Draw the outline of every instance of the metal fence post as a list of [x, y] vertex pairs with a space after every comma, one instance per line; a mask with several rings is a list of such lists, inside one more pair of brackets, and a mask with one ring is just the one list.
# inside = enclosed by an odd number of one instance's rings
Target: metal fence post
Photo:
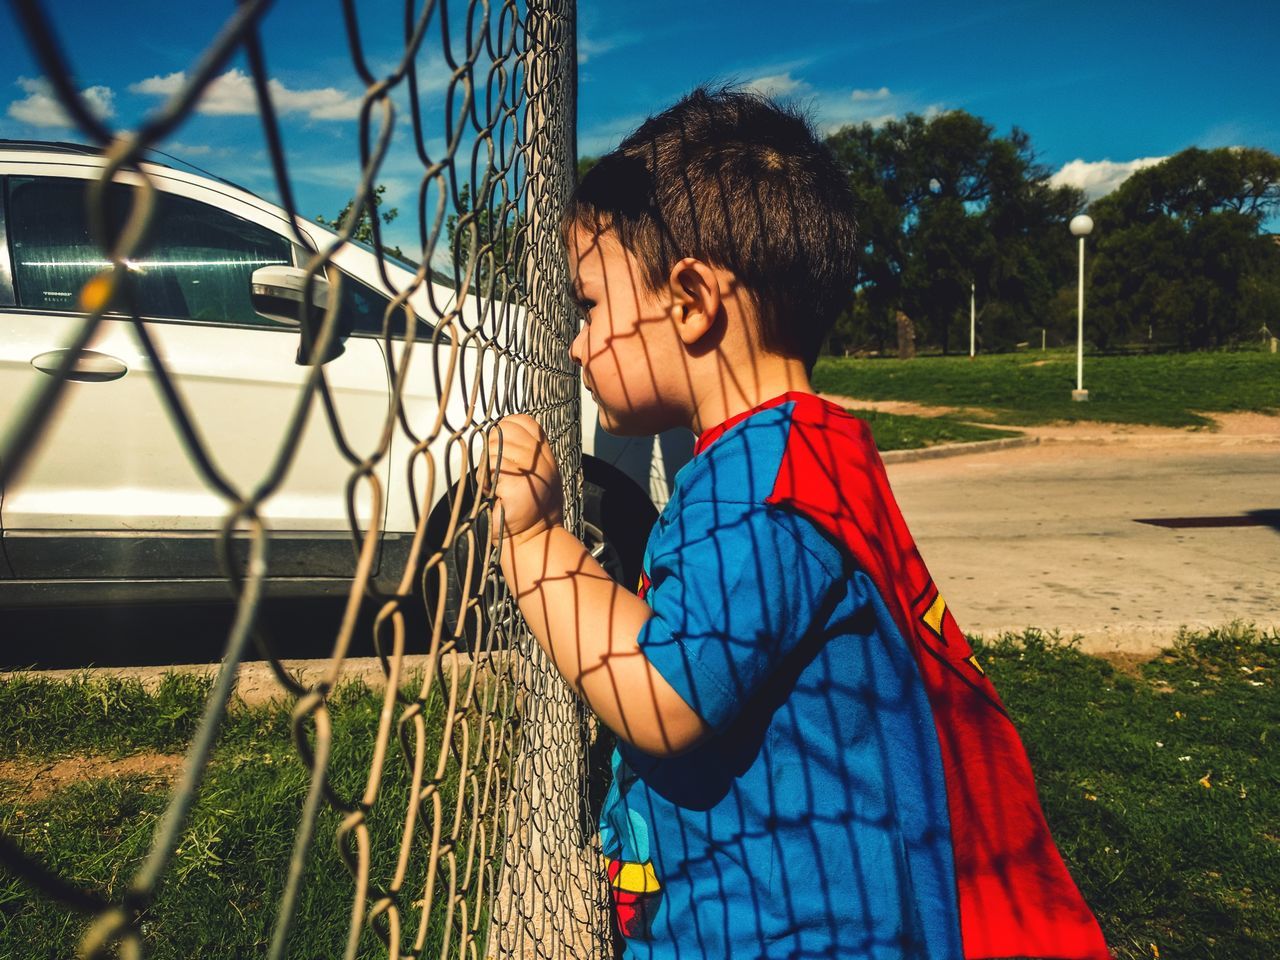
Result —
[[[495, 905], [489, 956], [555, 958], [605, 957], [611, 955], [605, 888], [595, 829], [586, 807], [590, 726], [585, 710], [536, 643], [530, 641], [528, 656], [518, 669], [524, 699], [518, 748], [508, 806], [504, 863]], [[578, 374], [567, 352], [575, 327], [566, 293], [568, 276], [558, 224], [576, 174], [576, 73], [575, 6], [573, 0], [530, 0], [526, 23], [527, 55], [524, 61], [525, 110], [522, 153], [527, 166], [524, 187], [528, 250], [524, 264], [528, 311], [524, 320], [531, 353], [543, 363], [523, 383], [522, 407], [540, 420], [551, 439], [566, 482], [566, 521], [575, 529], [580, 527], [581, 485], [581, 434]]]

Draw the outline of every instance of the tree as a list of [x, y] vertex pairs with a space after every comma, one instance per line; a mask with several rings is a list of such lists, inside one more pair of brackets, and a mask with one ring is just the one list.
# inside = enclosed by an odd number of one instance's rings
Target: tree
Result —
[[[484, 297], [511, 300], [520, 296], [526, 285], [522, 256], [528, 230], [527, 220], [508, 204], [499, 202], [501, 220], [491, 195], [483, 198], [474, 210], [469, 185], [464, 183], [459, 193], [457, 211], [446, 218], [446, 234], [454, 265], [454, 283], [460, 286], [466, 281], [468, 270], [472, 271], [469, 288]], [[473, 270], [471, 263], [473, 249], [476, 257]]]
[[[359, 219], [351, 236], [353, 240], [372, 246], [374, 242], [373, 226], [370, 217], [370, 210], [377, 210], [383, 224], [391, 224], [398, 216], [398, 208], [380, 209], [386, 189], [385, 185], [380, 184], [375, 186], [370, 202], [361, 209]], [[322, 216], [315, 216], [316, 222], [338, 232], [345, 230], [346, 223], [351, 214], [353, 205], [349, 200], [335, 218], [327, 220]], [[408, 262], [400, 247], [383, 245], [383, 252], [400, 260]]]
[[1129, 177], [1117, 190], [1095, 202], [1089, 209], [1097, 224], [1097, 245], [1090, 276], [1091, 308], [1085, 315], [1091, 338], [1102, 348], [1153, 331], [1182, 349], [1220, 347], [1253, 336], [1280, 303], [1280, 248], [1260, 231], [1263, 223], [1280, 209], [1280, 157], [1259, 149], [1227, 148], [1208, 150], [1191, 148]]
[[983, 308], [984, 347], [1009, 347], [1039, 325], [1056, 291], [1070, 275], [1070, 250], [1050, 239], [1083, 204], [1083, 194], [1071, 188], [1050, 186], [1048, 169], [1037, 163], [1027, 134], [1016, 128], [1006, 137], [996, 137], [990, 124], [961, 110], [927, 118], [912, 114], [875, 128], [868, 124], [845, 127], [827, 139], [849, 176], [865, 248], [857, 279], [858, 298], [847, 313], [842, 338], [859, 325], [880, 348], [895, 335], [895, 315], [900, 309], [912, 317], [921, 336], [948, 351], [961, 330], [966, 344], [971, 283]]

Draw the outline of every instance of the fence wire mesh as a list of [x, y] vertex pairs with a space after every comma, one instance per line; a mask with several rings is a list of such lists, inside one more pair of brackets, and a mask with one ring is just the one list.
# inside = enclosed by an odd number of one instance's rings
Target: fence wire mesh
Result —
[[[86, 104], [59, 39], [58, 21], [39, 0], [15, 0], [17, 16], [57, 100], [102, 158], [100, 172], [85, 185], [88, 222], [102, 261], [76, 291], [81, 315], [51, 374], [11, 412], [0, 456], [0, 486], [18, 485], [106, 321], [126, 322], [154, 379], [157, 396], [192, 464], [226, 507], [217, 544], [219, 568], [237, 604], [223, 659], [167, 807], [122, 894], [109, 896], [68, 879], [15, 838], [0, 837], [0, 861], [32, 891], [87, 917], [78, 952], [84, 957], [138, 957], [152, 951], [143, 920], [173, 868], [232, 699], [241, 662], [256, 643], [290, 705], [294, 745], [310, 779], [272, 923], [268, 957], [311, 955], [303, 910], [307, 869], [324, 809], [341, 816], [335, 840], [352, 881], [345, 956], [588, 956], [608, 953], [605, 892], [584, 790], [592, 733], [587, 716], [524, 629], [500, 575], [487, 531], [492, 505], [468, 482], [497, 419], [522, 409], [544, 424], [567, 479], [568, 522], [581, 523], [579, 381], [567, 351], [574, 328], [557, 220], [574, 176], [575, 21], [573, 0], [405, 4], [403, 51], [381, 74], [364, 51], [355, 0], [341, 3], [352, 69], [365, 89], [359, 115], [359, 178], [352, 186], [352, 213], [324, 245], [302, 227], [260, 31], [268, 0], [241, 2], [165, 102], [135, 129], [113, 129]], [[303, 366], [284, 434], [261, 477], [246, 485], [226, 471], [146, 309], [145, 257], [165, 188], [148, 157], [190, 117], [237, 54], [243, 54], [256, 93], [262, 136], [306, 284], [297, 312]], [[346, 463], [345, 503], [357, 562], [323, 677], [307, 682], [280, 660], [259, 611], [275, 576], [270, 508], [297, 458], [307, 425], [319, 423]], [[387, 302], [379, 322], [390, 395], [374, 442], [361, 446], [325, 362], [343, 337], [343, 275], [335, 268], [365, 209]], [[335, 748], [331, 699], [342, 685], [362, 602], [378, 604], [373, 640], [387, 684], [363, 788], [348, 791], [328, 775]], [[419, 165], [417, 269], [410, 282], [387, 267], [375, 188], [394, 135], [410, 137]], [[401, 555], [384, 550], [388, 489], [411, 499], [412, 524]], [[374, 843], [373, 821], [393, 824], [398, 842]], [[430, 47], [448, 76], [424, 77], [421, 66]], [[331, 288], [321, 317], [307, 308], [326, 277]], [[443, 130], [428, 128], [429, 104], [443, 115]]]

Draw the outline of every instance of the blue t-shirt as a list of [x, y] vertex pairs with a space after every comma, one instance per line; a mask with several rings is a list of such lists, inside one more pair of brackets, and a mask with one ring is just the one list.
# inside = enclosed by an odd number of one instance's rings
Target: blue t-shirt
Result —
[[692, 751], [674, 758], [654, 758], [624, 743], [614, 755], [614, 780], [601, 815], [601, 837], [628, 958], [811, 957], [961, 960], [961, 937], [943, 768], [930, 707], [913, 655], [876, 589], [845, 553], [802, 514], [765, 502], [774, 489], [788, 440], [793, 402], [764, 407], [728, 429], [679, 472], [673, 495], [648, 541], [642, 590], [654, 614], [638, 636], [649, 661], [715, 732]]

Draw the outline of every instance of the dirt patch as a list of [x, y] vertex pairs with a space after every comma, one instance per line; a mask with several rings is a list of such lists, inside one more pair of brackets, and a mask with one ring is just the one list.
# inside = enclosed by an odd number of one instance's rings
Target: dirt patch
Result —
[[[1131, 445], [1145, 450], [1164, 449], [1174, 451], [1188, 447], [1235, 447], [1243, 445], [1280, 444], [1280, 417], [1263, 412], [1234, 412], [1200, 413], [1213, 422], [1210, 427], [1188, 428], [1089, 421], [1055, 423], [1014, 427], [1017, 431], [1046, 443]], [[946, 416], [987, 426], [1001, 425], [983, 422], [998, 419], [995, 412], [973, 407], [934, 406], [907, 401], [874, 401], [824, 394], [825, 398], [846, 408], [875, 410], [879, 412], [930, 417]], [[1040, 447], [1039, 459], [1054, 459], [1053, 453]]]
[[1257, 443], [1280, 442], [1280, 417], [1258, 412], [1224, 412], [1210, 413], [1200, 412], [1213, 423], [1208, 427], [1177, 428], [1153, 425], [1108, 423], [1090, 421], [1060, 422], [1019, 428], [1044, 440], [1124, 441], [1132, 439], [1179, 440], [1195, 444], [1229, 444], [1237, 442], [1252, 442]]
[[908, 401], [878, 401], [858, 399], [836, 395], [819, 394], [825, 399], [849, 409], [860, 409], [892, 414], [932, 417], [946, 416], [977, 421], [995, 418], [997, 413], [983, 408], [929, 405]]
[[97, 756], [82, 756], [40, 761], [21, 759], [0, 761], [0, 784], [30, 801], [45, 800], [61, 789], [72, 784], [110, 778], [131, 776], [149, 779], [167, 785], [177, 777], [184, 759], [182, 755], [142, 753], [122, 758], [109, 758]]
[[[218, 664], [186, 664], [188, 665], [98, 667], [43, 670], [0, 671], [0, 681], [20, 676], [65, 681], [86, 677], [108, 677], [136, 680], [149, 692], [157, 690], [166, 674], [176, 672], [213, 677], [219, 670]], [[255, 706], [271, 703], [287, 706], [293, 699], [281, 685], [268, 662], [253, 661], [240, 664], [234, 696], [246, 705]], [[492, 654], [481, 654], [474, 659], [465, 653], [444, 656], [438, 665], [441, 675], [447, 677], [456, 668], [464, 671], [476, 666], [484, 677], [492, 672], [503, 673], [510, 668], [512, 654], [500, 651]], [[348, 658], [343, 663], [338, 684], [360, 681], [375, 690], [384, 689], [387, 677], [382, 661], [376, 657]], [[328, 678], [334, 665], [329, 659], [288, 659], [280, 662], [304, 687]], [[402, 659], [399, 681], [401, 685], [411, 679], [417, 684], [432, 667], [433, 660], [429, 655], [406, 654]]]
[[1160, 653], [1129, 652], [1112, 650], [1112, 651], [1097, 652], [1092, 655], [1107, 662], [1120, 673], [1131, 677], [1142, 678], [1141, 666], [1159, 657]]
[[1273, 437], [1280, 441], [1280, 415], [1273, 415], [1259, 412], [1244, 411], [1234, 412], [1207, 413], [1203, 415], [1213, 419], [1217, 426], [1216, 433], [1227, 436]]

